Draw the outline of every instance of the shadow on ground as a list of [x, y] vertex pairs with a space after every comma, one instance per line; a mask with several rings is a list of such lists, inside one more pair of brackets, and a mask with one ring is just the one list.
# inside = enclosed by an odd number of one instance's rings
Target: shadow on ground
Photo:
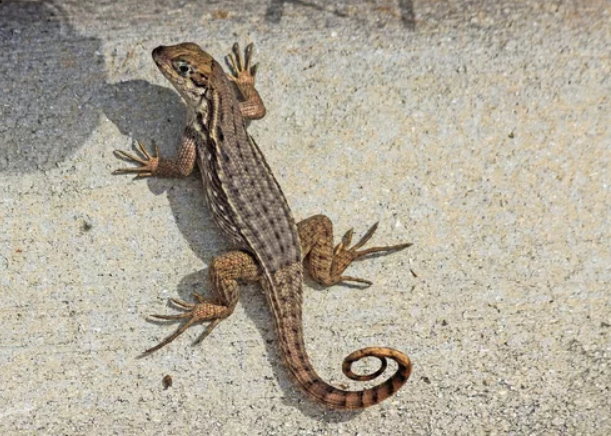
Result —
[[97, 125], [98, 113], [94, 108], [94, 98], [105, 81], [104, 60], [99, 50], [101, 42], [97, 39], [78, 35], [70, 25], [66, 16], [58, 4], [50, 1], [35, 2], [5, 1], [0, 3], [0, 106], [0, 172], [29, 172], [50, 169], [71, 155], [81, 146]]

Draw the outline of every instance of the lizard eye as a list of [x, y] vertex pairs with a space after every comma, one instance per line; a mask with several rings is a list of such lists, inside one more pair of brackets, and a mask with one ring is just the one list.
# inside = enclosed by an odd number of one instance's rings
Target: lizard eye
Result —
[[191, 72], [191, 68], [189, 64], [187, 62], [183, 61], [177, 61], [174, 65], [175, 70], [182, 76], [185, 77], [189, 76]]

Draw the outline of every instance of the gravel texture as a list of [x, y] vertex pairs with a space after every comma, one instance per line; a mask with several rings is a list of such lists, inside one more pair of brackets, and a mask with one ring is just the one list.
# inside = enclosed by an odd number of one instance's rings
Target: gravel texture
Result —
[[[611, 435], [611, 57], [611, 5], [605, 1], [366, 1], [362, 2], [284, 1], [76, 1], [0, 2], [0, 431], [4, 435], [179, 435]], [[331, 383], [357, 388], [340, 374], [344, 356], [363, 346], [382, 345], [404, 350], [414, 361], [413, 377], [393, 399], [359, 413], [333, 412], [313, 404], [292, 386], [277, 350], [270, 314], [260, 288], [246, 285], [236, 312], [199, 346], [190, 345], [204, 328], [196, 326], [165, 349], [141, 359], [138, 354], [172, 332], [175, 326], [146, 322], [150, 313], [170, 313], [168, 297], [188, 298], [195, 291], [210, 295], [205, 273], [213, 257], [230, 248], [210, 219], [197, 174], [185, 180], [136, 180], [110, 174], [123, 164], [112, 155], [115, 149], [129, 150], [136, 139], [170, 156], [178, 145], [186, 114], [178, 95], [155, 68], [149, 53], [157, 45], [194, 40], [219, 59], [237, 42], [255, 42], [259, 86], [269, 115], [249, 128], [265, 153], [298, 219], [324, 212], [335, 222], [337, 238], [353, 226], [358, 237], [380, 220], [373, 244], [415, 243], [406, 251], [353, 264], [349, 274], [374, 280], [370, 289], [336, 286], [326, 290], [307, 280], [304, 307], [306, 342], [315, 368]]]

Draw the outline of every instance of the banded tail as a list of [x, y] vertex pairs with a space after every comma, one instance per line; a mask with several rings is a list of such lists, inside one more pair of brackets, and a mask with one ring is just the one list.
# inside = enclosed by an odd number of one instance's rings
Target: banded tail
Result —
[[[303, 339], [302, 316], [302, 264], [295, 263], [272, 274], [271, 281], [265, 283], [267, 297], [273, 313], [283, 357], [289, 371], [302, 391], [313, 399], [332, 408], [349, 410], [360, 409], [378, 404], [395, 393], [407, 382], [412, 370], [412, 365], [408, 356], [394, 349], [381, 347], [369, 347], [353, 352], [344, 359], [342, 371], [348, 378], [358, 381], [370, 381], [383, 374], [387, 367], [387, 359], [392, 359], [399, 365], [396, 371], [387, 381], [368, 389], [357, 391], [348, 391], [337, 388], [324, 381], [315, 371], [308, 357]], [[355, 374], [351, 368], [353, 363], [365, 357], [377, 357], [381, 363], [380, 368], [371, 374], [363, 375]]]

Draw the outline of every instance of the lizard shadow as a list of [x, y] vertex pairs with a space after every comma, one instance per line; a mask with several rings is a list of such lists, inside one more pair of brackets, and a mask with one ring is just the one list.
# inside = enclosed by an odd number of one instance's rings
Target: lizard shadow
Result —
[[[360, 415], [362, 411], [336, 411], [309, 400], [296, 386], [289, 374], [284, 363], [277, 342], [277, 336], [272, 319], [272, 315], [260, 285], [256, 283], [248, 283], [240, 282], [240, 302], [246, 314], [253, 322], [264, 344], [266, 357], [274, 376], [284, 395], [281, 400], [286, 406], [298, 408], [305, 416], [330, 423], [337, 423], [349, 421]], [[208, 268], [205, 268], [181, 278], [177, 291], [180, 298], [186, 301], [193, 301], [192, 293], [196, 292], [205, 297], [212, 296], [207, 281]], [[327, 289], [306, 278], [307, 288], [318, 288], [322, 290]], [[153, 323], [166, 326], [171, 323], [167, 321], [151, 320]], [[222, 323], [234, 323], [234, 328], [238, 328], [231, 316]], [[194, 342], [192, 346], [205, 346], [205, 338], [203, 343]], [[178, 325], [174, 323], [173, 327], [178, 329]], [[172, 303], [168, 303], [168, 307], [172, 307]]]
[[[159, 146], [161, 156], [175, 156], [185, 120], [186, 111], [178, 95], [172, 89], [162, 87], [140, 80], [109, 85], [105, 89], [106, 97], [100, 100], [112, 102], [112, 106], [104, 108], [106, 114], [122, 133], [142, 142], [150, 151], [153, 144]], [[209, 265], [215, 256], [232, 250], [214, 222], [205, 202], [199, 170], [195, 170], [193, 176], [180, 180], [149, 178], [145, 180], [154, 195], [166, 194], [177, 226], [192, 251], [205, 265]], [[350, 420], [361, 412], [341, 412], [333, 411], [308, 400], [296, 387], [285, 368], [277, 343], [272, 317], [260, 285], [240, 283], [240, 302], [247, 316], [253, 321], [263, 340], [268, 361], [284, 395], [282, 400], [286, 405], [299, 408], [305, 415], [328, 422], [341, 422]], [[206, 298], [212, 296], [207, 277], [208, 271], [206, 267], [180, 279], [173, 297], [192, 303], [194, 291]], [[148, 318], [149, 322], [169, 328], [163, 335], [169, 335], [182, 324], [174, 321], [157, 320]], [[306, 287], [321, 290], [326, 288], [306, 278]], [[167, 301], [168, 313], [175, 313], [172, 302]], [[144, 109], [145, 117], [142, 111], [133, 111], [134, 107]], [[231, 316], [222, 323], [232, 322]], [[205, 346], [205, 339], [203, 344], [194, 344], [194, 346]]]
[[[186, 115], [186, 109], [181, 103], [177, 94], [172, 89], [152, 84], [143, 80], [132, 80], [118, 83], [107, 84], [102, 88], [98, 99], [100, 107], [106, 116], [119, 130], [122, 134], [142, 143], [149, 151], [153, 151], [154, 146], [158, 146], [162, 156], [175, 156]], [[147, 180], [150, 189], [157, 195], [162, 193], [175, 184], [175, 180], [151, 178]], [[125, 167], [132, 167], [132, 163], [126, 162]]]
[[[102, 108], [106, 116], [115, 124], [122, 134], [142, 143], [150, 153], [158, 146], [160, 156], [171, 157], [176, 155], [184, 127], [186, 116], [186, 109], [179, 96], [173, 89], [152, 84], [143, 80], [133, 80], [107, 85], [104, 89], [104, 98], [99, 99], [110, 103]], [[147, 178], [140, 181], [146, 184], [153, 195], [166, 195], [176, 224], [190, 248], [203, 263], [208, 265], [216, 255], [228, 250], [224, 237], [216, 226], [205, 202], [199, 170], [195, 169], [192, 175], [184, 179]], [[178, 286], [176, 297], [188, 301], [192, 299], [192, 294], [207, 288], [207, 277], [200, 271], [184, 278]], [[117, 167], [134, 167], [134, 163], [117, 160]], [[132, 148], [123, 150], [136, 156], [140, 154], [132, 142]], [[161, 320], [160, 324], [167, 324]]]
[[[336, 411], [311, 401], [296, 387], [285, 366], [277, 342], [277, 337], [268, 305], [265, 297], [259, 284], [240, 282], [240, 301], [245, 313], [253, 322], [264, 344], [266, 357], [274, 377], [284, 394], [281, 400], [286, 406], [297, 408], [305, 415], [311, 418], [331, 423], [347, 422], [359, 415], [363, 411]], [[183, 301], [194, 302], [193, 293], [195, 292], [205, 297], [213, 297], [208, 284], [208, 267], [182, 277], [177, 287], [177, 297]], [[169, 335], [182, 324], [175, 321], [148, 319], [151, 323], [170, 329], [164, 335]], [[308, 288], [322, 290], [327, 289], [306, 278]], [[195, 347], [206, 347], [206, 339], [199, 343], [199, 336], [190, 344]], [[231, 316], [221, 323], [232, 323], [234, 328], [241, 328], [236, 323], [235, 318]], [[168, 313], [178, 313], [172, 302], [167, 302]], [[207, 323], [195, 327], [200, 335], [204, 330]], [[218, 250], [217, 254], [229, 251], [229, 247], [223, 250]], [[213, 257], [209, 252], [207, 256], [211, 261]], [[220, 334], [219, 330], [215, 330], [212, 334]], [[235, 371], [239, 370], [238, 364]]]

